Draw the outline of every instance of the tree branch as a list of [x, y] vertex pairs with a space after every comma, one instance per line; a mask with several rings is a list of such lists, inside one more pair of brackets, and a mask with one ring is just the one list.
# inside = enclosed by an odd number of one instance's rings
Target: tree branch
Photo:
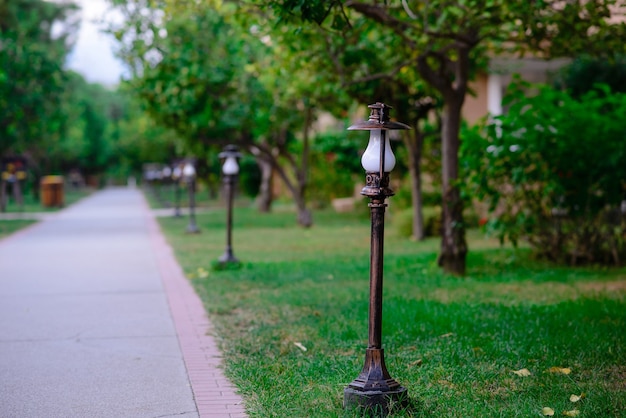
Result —
[[376, 5], [360, 3], [349, 0], [344, 4], [348, 7], [358, 12], [391, 29], [396, 33], [403, 38], [403, 40], [413, 48], [417, 46], [414, 40], [406, 36], [405, 32], [413, 29], [413, 26], [407, 22], [401, 20], [394, 17], [387, 12], [386, 8]]
[[407, 61], [398, 65], [390, 71], [386, 72], [382, 72], [373, 74], [345, 83], [342, 82], [342, 86], [347, 86], [367, 82], [380, 79], [386, 78], [390, 78], [394, 75], [398, 73], [401, 69], [410, 64], [411, 62]]
[[479, 43], [480, 39], [477, 35], [474, 30], [468, 32], [472, 33], [467, 33], [441, 32], [437, 32], [429, 30], [424, 30], [424, 33], [437, 39], [449, 39], [462, 44], [469, 48], [473, 48], [475, 46]]
[[[439, 91], [446, 97], [455, 93], [449, 84], [445, 75], [445, 69], [447, 68], [446, 57], [431, 51], [427, 51], [427, 52], [420, 54], [417, 59], [417, 63], [418, 71], [425, 80]], [[436, 58], [440, 63], [440, 70], [438, 73], [427, 60], [431, 57]]]

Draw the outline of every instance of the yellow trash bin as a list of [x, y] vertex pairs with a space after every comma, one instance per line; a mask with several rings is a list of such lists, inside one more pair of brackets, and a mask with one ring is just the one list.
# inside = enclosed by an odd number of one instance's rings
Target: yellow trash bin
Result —
[[40, 182], [41, 198], [41, 202], [44, 207], [64, 207], [64, 199], [63, 176], [43, 176]]

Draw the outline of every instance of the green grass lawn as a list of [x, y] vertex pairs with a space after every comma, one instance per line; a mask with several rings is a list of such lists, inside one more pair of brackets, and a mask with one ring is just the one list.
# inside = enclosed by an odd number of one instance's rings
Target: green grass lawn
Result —
[[0, 220], [0, 239], [1, 239], [15, 232], [32, 224], [37, 221], [31, 220], [23, 220]]
[[[189, 192], [186, 184], [181, 185], [177, 192], [174, 184], [162, 184], [148, 185], [144, 184], [142, 187], [146, 198], [151, 208], [173, 208], [177, 199], [177, 193], [179, 201], [180, 207], [188, 207], [189, 203]], [[194, 196], [196, 207], [200, 208], [210, 206], [214, 206], [215, 200], [210, 198], [208, 192], [203, 185], [198, 185]]]
[[[555, 410], [555, 416], [626, 417], [626, 269], [560, 267], [533, 260], [528, 249], [501, 248], [495, 240], [485, 239], [477, 230], [469, 233], [468, 276], [461, 278], [444, 275], [436, 265], [438, 239], [416, 243], [394, 235], [392, 209], [386, 235], [383, 340], [387, 367], [392, 376], [409, 390], [410, 406], [392, 417], [519, 417], [542, 416], [543, 407]], [[183, 268], [203, 300], [216, 329], [226, 361], [226, 373], [240, 389], [251, 417], [336, 417], [353, 416], [342, 409], [343, 388], [360, 373], [367, 341], [370, 220], [360, 215], [316, 212], [314, 227], [305, 231], [295, 225], [295, 212], [280, 207], [271, 214], [260, 214], [250, 207], [236, 207], [233, 238], [234, 253], [242, 262], [240, 269], [213, 269], [225, 246], [225, 212], [223, 208], [196, 216], [201, 235], [185, 235], [186, 218], [163, 218], [159, 220]], [[571, 395], [582, 398], [572, 403]]]
[[[61, 208], [55, 207], [44, 207], [39, 200], [35, 198], [32, 192], [26, 192], [23, 197], [23, 205], [19, 206], [10, 192], [7, 202], [7, 205], [5, 209], [5, 213], [17, 213], [21, 212], [25, 213], [42, 212], [52, 212], [57, 211]], [[90, 189], [73, 189], [65, 187], [64, 192], [64, 206], [66, 207], [89, 195], [93, 191]]]
[[[18, 205], [11, 194], [4, 212], [0, 212], [0, 239], [11, 234], [36, 222], [35, 220], [29, 219], [1, 219], [3, 213], [10, 214], [14, 214], [19, 213], [23, 214], [27, 217], [28, 213], [43, 212], [53, 212], [62, 209], [54, 206], [54, 208], [43, 207], [39, 201], [35, 199], [32, 193], [26, 193], [24, 197], [23, 205]], [[80, 190], [67, 190], [64, 195], [65, 207], [70, 205], [87, 196], [92, 192], [88, 189]]]

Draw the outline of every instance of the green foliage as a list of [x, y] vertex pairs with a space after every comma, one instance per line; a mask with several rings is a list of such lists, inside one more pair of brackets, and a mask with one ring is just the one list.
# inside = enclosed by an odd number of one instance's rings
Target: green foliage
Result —
[[515, 243], [527, 237], [540, 254], [551, 259], [573, 263], [584, 262], [620, 263], [626, 259], [626, 218], [619, 208], [626, 194], [626, 149], [623, 142], [626, 129], [621, 117], [626, 111], [626, 94], [613, 94], [606, 88], [588, 92], [577, 101], [564, 92], [545, 86], [537, 86], [538, 93], [528, 97], [528, 84], [516, 83], [507, 97], [511, 107], [508, 113], [481, 127], [466, 132], [463, 148], [463, 161], [470, 187], [469, 194], [489, 203], [492, 217], [487, 226], [503, 240], [508, 239]]
[[[462, 210], [457, 184], [460, 122], [462, 105], [468, 90], [468, 84], [477, 69], [484, 68], [490, 55], [503, 51], [519, 56], [529, 51], [545, 58], [569, 56], [585, 51], [597, 55], [624, 52], [626, 24], [613, 22], [625, 14], [615, 0], [601, 0], [565, 2], [529, 2], [478, 0], [402, 1], [402, 7], [396, 2], [315, 0], [302, 7], [303, 2], [296, 0], [252, 0], [257, 4], [274, 7], [280, 16], [292, 16], [333, 29], [342, 28], [344, 36], [328, 38], [330, 57], [343, 85], [362, 83], [368, 87], [360, 90], [369, 97], [393, 98], [403, 104], [397, 108], [413, 108], [418, 96], [413, 92], [427, 87], [441, 96], [445, 104], [443, 110], [442, 143], [447, 152], [442, 154], [444, 172], [442, 178], [446, 196], [444, 200], [444, 230], [440, 263], [445, 270], [463, 274], [467, 248], [464, 241]], [[348, 72], [338, 71], [345, 61], [354, 65]], [[416, 119], [399, 116], [400, 120], [416, 125]], [[345, 74], [359, 74], [351, 83]]]
[[207, 138], [228, 138], [246, 122], [244, 118], [250, 111], [245, 100], [233, 101], [234, 96], [244, 97], [244, 93], [241, 89], [249, 86], [241, 77], [240, 69], [245, 66], [246, 58], [241, 38], [223, 19], [219, 14], [206, 12], [201, 14], [185, 13], [170, 18], [164, 26], [168, 36], [159, 40], [163, 56], [158, 65], [144, 65], [142, 78], [135, 80], [133, 84], [150, 114], [164, 125], [175, 130], [188, 139], [200, 137]]
[[[276, 10], [278, 15], [285, 19], [292, 17], [302, 17], [320, 24], [328, 17], [330, 12], [333, 11], [333, 6], [342, 4], [337, 0], [317, 0], [313, 1], [309, 0], [269, 0], [270, 6]], [[333, 26], [342, 26], [344, 18], [340, 14], [336, 13], [333, 20]]]
[[584, 53], [594, 56], [610, 56], [624, 53], [624, 39], [626, 35], [626, 25], [620, 21], [624, 14], [624, 10], [619, 6], [620, 0], [593, 0], [589, 1], [573, 1], [562, 4], [555, 2], [505, 2], [510, 13], [508, 22], [505, 20], [505, 26], [508, 30], [510, 40], [527, 50], [534, 51], [539, 55], [547, 57], [572, 57]]
[[171, 130], [156, 124], [142, 108], [137, 99], [133, 94], [123, 88], [118, 91], [118, 101], [111, 108], [117, 111], [117, 116], [113, 121], [113, 130], [115, 139], [112, 144], [115, 163], [108, 170], [110, 175], [122, 179], [130, 175], [142, 176], [142, 165], [147, 162], [156, 162], [169, 164], [177, 157], [184, 156], [180, 137]]
[[597, 58], [589, 56], [584, 56], [576, 58], [571, 64], [563, 68], [560, 72], [557, 81], [557, 86], [567, 89], [573, 97], [578, 99], [584, 94], [591, 90], [595, 89], [596, 84], [602, 84], [608, 86], [613, 93], [626, 93], [626, 56], [617, 56], [613, 61], [606, 58]]
[[[413, 209], [411, 208], [406, 209], [395, 212], [392, 207], [391, 212], [391, 225], [397, 235], [409, 238], [413, 236]], [[424, 222], [424, 237], [438, 237], [441, 233], [441, 206], [425, 206], [422, 211]]]
[[310, 181], [311, 187], [310, 196], [317, 202], [318, 206], [327, 206], [332, 198], [353, 197], [355, 185], [359, 180], [358, 176], [364, 174], [360, 162], [360, 153], [363, 148], [363, 142], [361, 138], [343, 133], [325, 133], [315, 137], [312, 148]]
[[261, 180], [261, 173], [255, 159], [248, 155], [245, 155], [239, 162], [240, 169], [239, 178], [239, 182], [241, 189], [245, 195], [252, 197], [256, 196], [258, 194]]
[[316, 53], [306, 45], [320, 45], [308, 30], [297, 34], [304, 39], [297, 47], [289, 47], [284, 40], [296, 37], [292, 28], [277, 27], [269, 16], [259, 13], [246, 13], [227, 2], [199, 2], [193, 5], [174, 2], [154, 2], [138, 0], [115, 0], [115, 4], [127, 16], [124, 25], [114, 32], [122, 43], [124, 59], [135, 68], [135, 75], [130, 84], [155, 122], [179, 134], [187, 151], [207, 161], [215, 149], [231, 143], [239, 145], [242, 151], [249, 151], [272, 166], [296, 201], [301, 212], [298, 218], [303, 225], [310, 226], [311, 218], [306, 209], [305, 192], [308, 178], [309, 146], [308, 142], [320, 103], [332, 103], [331, 97], [336, 101], [337, 89], [325, 81], [325, 73], [315, 71]]
[[66, 76], [65, 91], [59, 106], [65, 118], [63, 135], [48, 148], [44, 158], [45, 165], [51, 169], [59, 170], [71, 168], [80, 168], [84, 174], [98, 174], [104, 172], [109, 165], [113, 150], [110, 109], [112, 103], [117, 97], [116, 93], [96, 84], [89, 84], [80, 75], [68, 72]]
[[75, 168], [85, 175], [95, 175], [114, 171], [118, 174], [127, 174], [123, 162], [127, 157], [123, 152], [121, 141], [129, 141], [120, 131], [127, 109], [125, 97], [121, 94], [96, 84], [89, 84], [79, 75], [63, 68], [67, 54], [71, 46], [69, 41], [77, 30], [76, 7], [72, 2], [53, 2], [37, 0], [0, 1], [0, 91], [0, 155], [28, 155], [29, 167], [36, 182], [41, 174], [62, 173]]
[[364, 140], [358, 135], [342, 132], [327, 132], [329, 133], [320, 134], [315, 137], [313, 147], [313, 151], [322, 155], [327, 161], [331, 162], [335, 170], [355, 174], [361, 174], [363, 170], [361, 164], [361, 153], [364, 148]]
[[[411, 208], [412, 204], [411, 197], [411, 192], [408, 186], [409, 179], [404, 179], [401, 186], [393, 197], [394, 206], [404, 209]], [[424, 190], [422, 193], [422, 205], [425, 207], [441, 205], [442, 199], [441, 192], [437, 190], [429, 191]]]
[[[62, 4], [38, 0], [13, 0], [0, 2], [0, 155], [8, 152], [19, 153], [29, 151], [36, 155], [45, 154], [47, 148], [62, 137], [64, 128], [64, 115], [60, 105], [63, 101], [66, 75], [62, 68], [68, 50], [67, 37], [73, 28], [68, 17], [77, 9], [71, 2]], [[63, 29], [59, 35], [53, 36], [52, 29], [54, 24]]]

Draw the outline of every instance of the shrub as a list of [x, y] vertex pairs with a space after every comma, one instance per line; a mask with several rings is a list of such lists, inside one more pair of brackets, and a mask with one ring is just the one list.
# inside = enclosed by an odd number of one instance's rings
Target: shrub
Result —
[[570, 91], [573, 98], [579, 98], [589, 91], [594, 89], [596, 84], [606, 84], [614, 92], [626, 93], [626, 56], [616, 56], [612, 61], [605, 58], [598, 58], [586, 56], [581, 56], [576, 59], [569, 65], [563, 68], [556, 80], [556, 86], [562, 86]]
[[[441, 206], [429, 206], [423, 208], [424, 226], [424, 231], [425, 237], [433, 237], [440, 236], [441, 232]], [[391, 222], [395, 231], [399, 236], [406, 237], [412, 237], [412, 232], [413, 212], [412, 207], [395, 212], [391, 208], [392, 218]]]
[[364, 178], [364, 173], [360, 163], [360, 152], [364, 146], [363, 141], [342, 132], [336, 133], [331, 132], [315, 136], [311, 150], [310, 189], [309, 187], [310, 198], [319, 206], [326, 206], [333, 198], [353, 196], [354, 192], [354, 187], [360, 176]]
[[622, 121], [626, 110], [626, 94], [613, 94], [604, 86], [583, 95], [579, 101], [569, 96], [566, 92], [554, 90], [546, 86], [536, 86], [539, 93], [532, 97], [525, 96], [530, 86], [521, 82], [514, 85], [507, 99], [511, 106], [508, 114], [498, 117], [493, 121], [464, 132], [462, 158], [467, 179], [468, 193], [487, 201], [490, 206], [491, 218], [485, 227], [503, 240], [508, 239], [514, 243], [523, 238], [527, 239], [539, 254], [553, 260], [575, 264], [589, 262], [619, 264], [626, 259], [626, 218], [619, 204], [624, 200], [626, 188], [626, 124]]
[[252, 197], [256, 196], [259, 191], [261, 180], [261, 173], [255, 159], [249, 155], [245, 155], [239, 162], [240, 167], [239, 182], [242, 192], [246, 195]]

